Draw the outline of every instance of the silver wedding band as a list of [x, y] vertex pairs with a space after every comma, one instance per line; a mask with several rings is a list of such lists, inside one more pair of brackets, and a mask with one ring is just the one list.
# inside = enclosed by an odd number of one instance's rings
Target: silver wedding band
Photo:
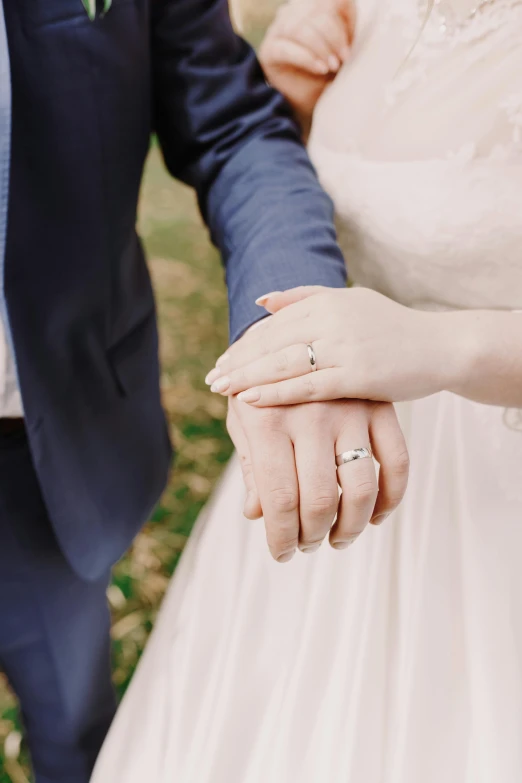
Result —
[[313, 345], [307, 344], [307, 348], [311, 367], [311, 371], [313, 372], [317, 371], [317, 360], [315, 352], [312, 346]]
[[359, 448], [351, 450], [336, 455], [336, 463], [337, 467], [338, 467], [356, 460], [363, 459], [372, 458], [372, 452], [370, 448]]

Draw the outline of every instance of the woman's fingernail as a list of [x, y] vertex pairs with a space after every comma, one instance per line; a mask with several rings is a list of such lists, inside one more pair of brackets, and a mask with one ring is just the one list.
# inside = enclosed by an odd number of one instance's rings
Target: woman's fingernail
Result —
[[274, 291], [261, 296], [256, 299], [255, 302], [256, 305], [263, 306], [267, 302], [269, 298], [277, 294], [282, 293], [279, 291]]
[[340, 66], [340, 62], [338, 58], [334, 55], [330, 55], [328, 59], [328, 64], [330, 71], [335, 73], [339, 70]]
[[205, 379], [205, 383], [210, 386], [220, 377], [221, 373], [220, 369], [216, 367], [208, 373]]
[[249, 403], [253, 403], [259, 401], [261, 395], [258, 389], [250, 389], [245, 391], [238, 394], [238, 399], [242, 402]]
[[321, 542], [315, 544], [307, 546], [301, 546], [300, 549], [301, 552], [307, 554], [311, 554], [316, 552], [320, 549], [321, 545]]
[[295, 549], [293, 550], [285, 553], [281, 555], [277, 558], [277, 562], [280, 563], [284, 563], [288, 562], [293, 559], [295, 553]]
[[377, 525], [377, 526], [381, 524], [388, 518], [389, 514], [390, 513], [385, 513], [375, 517], [371, 520], [372, 524]]
[[323, 62], [318, 60], [315, 63], [315, 72], [320, 75], [324, 75], [328, 74], [329, 70], [329, 66]]
[[223, 362], [229, 358], [229, 354], [230, 353], [226, 352], [216, 360], [216, 367], [219, 367]]
[[220, 378], [215, 382], [211, 385], [211, 391], [215, 393], [223, 393], [229, 388], [230, 384], [230, 377], [225, 376]]

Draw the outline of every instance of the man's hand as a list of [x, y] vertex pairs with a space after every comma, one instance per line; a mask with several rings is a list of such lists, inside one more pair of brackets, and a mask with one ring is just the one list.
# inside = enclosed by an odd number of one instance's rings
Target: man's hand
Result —
[[[406, 489], [408, 474], [408, 452], [393, 408], [390, 404], [353, 401], [340, 401], [256, 410], [232, 397], [230, 401], [228, 425], [230, 433], [240, 457], [248, 494], [244, 515], [250, 518], [264, 516], [270, 552], [279, 563], [291, 560], [297, 547], [308, 554], [316, 550], [328, 534], [331, 545], [337, 549], [344, 549], [358, 537], [370, 520], [377, 525], [400, 503]], [[381, 467], [378, 481], [373, 460], [364, 458], [335, 469], [335, 454], [369, 445]], [[338, 481], [343, 492], [339, 505]]]

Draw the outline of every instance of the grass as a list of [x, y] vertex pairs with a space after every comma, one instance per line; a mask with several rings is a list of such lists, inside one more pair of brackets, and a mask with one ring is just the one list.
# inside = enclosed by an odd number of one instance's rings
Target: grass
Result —
[[[210, 394], [204, 383], [204, 376], [227, 345], [227, 302], [223, 274], [218, 254], [210, 244], [198, 212], [192, 191], [171, 179], [166, 173], [157, 148], [152, 148], [147, 164], [140, 206], [139, 229], [146, 247], [158, 303], [161, 341], [162, 393], [178, 455], [171, 482], [147, 527], [137, 538], [132, 548], [116, 567], [109, 593], [113, 616], [114, 683], [121, 696], [125, 691], [153, 626], [161, 600], [199, 512], [204, 505], [232, 452], [225, 425], [226, 403], [224, 399]], [[26, 783], [29, 779], [27, 755], [23, 747], [19, 752], [20, 727], [16, 700], [0, 672], [0, 783]], [[261, 12], [259, 4], [251, 0], [234, 0], [234, 4], [242, 4], [241, 24], [243, 33], [256, 44], [262, 38], [262, 30], [279, 0], [267, 0]]]

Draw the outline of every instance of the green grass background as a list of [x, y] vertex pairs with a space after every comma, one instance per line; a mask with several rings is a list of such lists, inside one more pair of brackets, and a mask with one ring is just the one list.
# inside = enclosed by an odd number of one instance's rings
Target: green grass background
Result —
[[[148, 159], [140, 204], [139, 229], [146, 247], [158, 303], [161, 341], [162, 393], [178, 455], [171, 482], [149, 524], [136, 540], [132, 548], [115, 569], [109, 596], [113, 613], [114, 682], [120, 694], [124, 692], [143, 650], [168, 583], [199, 512], [205, 503], [232, 452], [225, 424], [226, 404], [223, 398], [210, 394], [204, 383], [204, 376], [227, 345], [227, 304], [223, 273], [218, 254], [210, 244], [198, 212], [193, 191], [168, 177], [157, 147], [153, 147]], [[19, 754], [16, 747], [20, 729], [16, 700], [0, 672], [0, 783], [27, 783], [29, 776], [27, 757], [23, 744]], [[257, 44], [278, 0], [263, 0], [262, 4], [249, 0], [234, 0], [240, 7], [238, 16], [244, 35]]]

